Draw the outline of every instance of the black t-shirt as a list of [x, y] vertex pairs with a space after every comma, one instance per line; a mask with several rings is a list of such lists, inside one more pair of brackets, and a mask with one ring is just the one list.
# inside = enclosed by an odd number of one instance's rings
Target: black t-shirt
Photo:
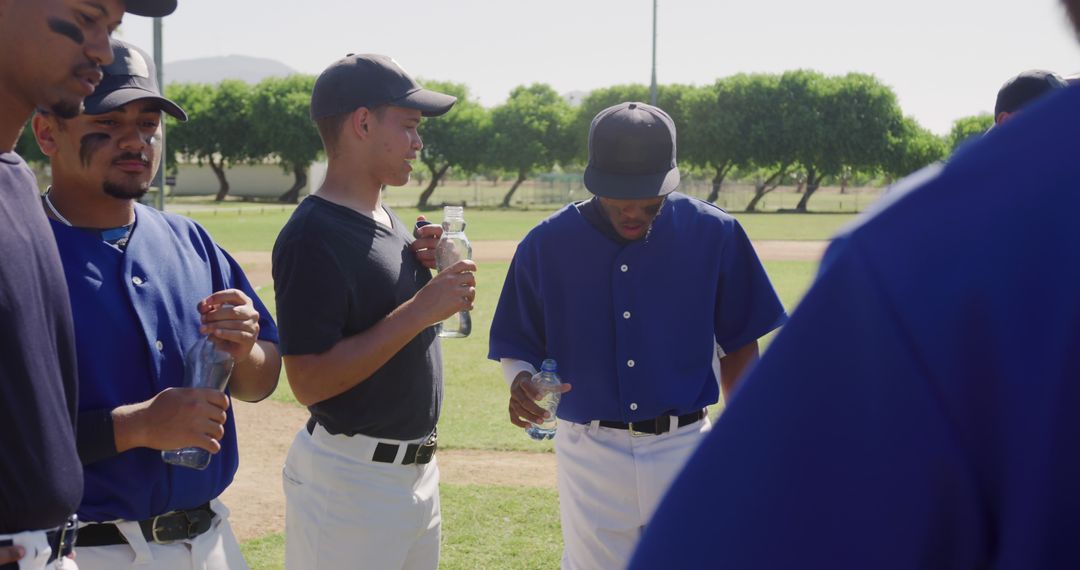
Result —
[[[431, 278], [431, 272], [420, 264], [408, 246], [414, 240], [404, 224], [388, 209], [394, 228], [386, 228], [369, 217], [313, 195], [301, 202], [277, 238], [272, 257], [281, 351], [285, 355], [319, 354], [328, 350], [341, 340], [367, 330], [418, 292]], [[343, 393], [309, 407], [312, 417], [333, 434], [361, 435], [400, 440], [421, 438], [431, 432], [438, 419], [442, 388], [442, 357], [435, 327], [429, 327], [414, 338], [370, 377]]]
[[82, 469], [76, 450], [74, 432], [77, 396], [76, 358], [70, 303], [57, 247], [45, 216], [33, 175], [23, 160], [14, 153], [0, 153], [0, 346], [0, 487], [0, 534], [57, 527], [77, 508], [83, 492]]

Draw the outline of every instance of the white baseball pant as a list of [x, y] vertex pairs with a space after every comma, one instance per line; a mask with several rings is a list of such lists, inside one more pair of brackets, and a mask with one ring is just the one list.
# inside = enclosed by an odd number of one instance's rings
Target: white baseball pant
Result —
[[[331, 435], [320, 425], [316, 425], [312, 434], [301, 428], [290, 449], [283, 471], [283, 482], [286, 499], [286, 570], [392, 569], [437, 570], [439, 557], [441, 518], [438, 488], [438, 469], [436, 463], [401, 465], [405, 449], [409, 443], [422, 443], [428, 438], [412, 441], [389, 441], [362, 436]], [[379, 442], [399, 444], [396, 463], [373, 462], [372, 455]]]
[[599, 427], [598, 422], [579, 424], [559, 420], [556, 434], [557, 480], [564, 547], [562, 566], [563, 570], [603, 570], [624, 568], [628, 563], [645, 526], [669, 487], [711, 426], [709, 418], [677, 429], [677, 419], [672, 417], [672, 431], [657, 435], [632, 436], [629, 430]]

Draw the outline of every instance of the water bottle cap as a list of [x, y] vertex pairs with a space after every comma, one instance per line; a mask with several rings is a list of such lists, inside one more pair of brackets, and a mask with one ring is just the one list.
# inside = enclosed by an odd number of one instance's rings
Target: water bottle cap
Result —
[[541, 370], [547, 372], [555, 372], [557, 369], [557, 365], [555, 359], [545, 359], [542, 363]]
[[444, 206], [444, 219], [463, 219], [463, 206]]

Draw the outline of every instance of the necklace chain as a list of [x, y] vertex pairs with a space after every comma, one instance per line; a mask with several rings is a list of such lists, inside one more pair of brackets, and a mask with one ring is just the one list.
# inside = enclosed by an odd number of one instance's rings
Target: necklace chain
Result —
[[73, 226], [71, 222], [66, 219], [63, 215], [61, 215], [52, 202], [49, 196], [52, 188], [51, 189], [51, 185], [46, 191], [43, 196], [45, 202], [47, 206], [52, 213], [56, 218], [59, 221], [70, 227]]

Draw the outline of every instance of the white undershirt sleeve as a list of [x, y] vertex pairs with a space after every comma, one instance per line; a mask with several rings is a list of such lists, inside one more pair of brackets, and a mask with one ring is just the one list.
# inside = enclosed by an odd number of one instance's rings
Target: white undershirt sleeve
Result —
[[526, 361], [509, 358], [501, 358], [500, 363], [502, 367], [505, 381], [509, 387], [520, 372], [524, 371], [528, 371], [530, 375], [534, 375], [538, 372], [534, 366]]

